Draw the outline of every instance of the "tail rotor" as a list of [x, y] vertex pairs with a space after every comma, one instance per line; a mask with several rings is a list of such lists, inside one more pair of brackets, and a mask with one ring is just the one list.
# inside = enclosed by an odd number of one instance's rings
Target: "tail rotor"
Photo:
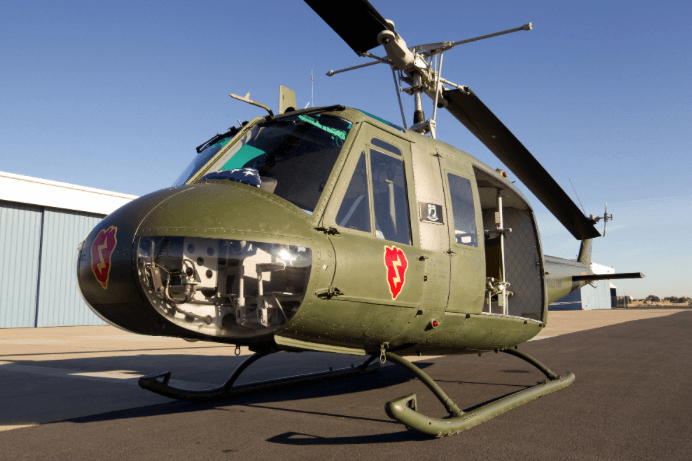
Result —
[[607, 210], [607, 202], [605, 202], [604, 222], [604, 232], [603, 234], [605, 238], [606, 232], [606, 226], [608, 221], [613, 219], [613, 218], [612, 214], [608, 215]]
[[605, 208], [604, 215], [602, 216], [595, 217], [591, 214], [591, 218], [595, 224], [602, 220], [604, 221], [604, 225], [603, 236], [604, 238], [606, 235], [606, 230], [607, 222], [611, 220], [613, 220], [613, 215], [607, 213], [607, 202], [605, 202]]

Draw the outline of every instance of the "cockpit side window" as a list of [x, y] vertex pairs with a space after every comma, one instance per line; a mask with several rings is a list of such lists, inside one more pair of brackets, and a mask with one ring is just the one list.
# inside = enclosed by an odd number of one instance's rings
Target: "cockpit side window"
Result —
[[396, 147], [388, 145], [399, 158], [394, 157], [374, 148], [370, 152], [376, 232], [376, 237], [409, 245], [411, 244], [411, 234], [405, 173], [401, 153]]
[[455, 238], [456, 243], [476, 247], [478, 246], [476, 222], [476, 217], [473, 200], [473, 196], [471, 183], [468, 179], [457, 176], [453, 174], [448, 174], [448, 179], [454, 220]]
[[336, 222], [339, 226], [351, 229], [367, 232], [371, 232], [370, 213], [370, 206], [366, 165], [365, 157], [365, 153], [362, 152], [336, 217]]

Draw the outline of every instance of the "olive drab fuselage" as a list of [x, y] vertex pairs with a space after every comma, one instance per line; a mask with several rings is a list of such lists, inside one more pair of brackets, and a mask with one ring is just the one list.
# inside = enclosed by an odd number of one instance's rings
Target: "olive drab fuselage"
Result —
[[[324, 113], [340, 117], [352, 123], [327, 180], [320, 184], [321, 194], [311, 214], [265, 189], [223, 179], [201, 179], [213, 164], [264, 118], [254, 118], [184, 184], [150, 194], [131, 202], [104, 219], [81, 244], [78, 268], [80, 289], [86, 301], [103, 319], [133, 332], [248, 345], [271, 344], [281, 349], [319, 350], [357, 354], [375, 354], [384, 347], [405, 354], [463, 353], [512, 347], [534, 337], [546, 325], [548, 303], [561, 294], [580, 288], [571, 283], [571, 275], [590, 272], [584, 265], [566, 268], [546, 264], [530, 204], [505, 176], [458, 149], [420, 134], [396, 128], [354, 109]], [[182, 264], [178, 288], [173, 287], [170, 267], [148, 263], [177, 245]], [[99, 260], [97, 236], [105, 229], [117, 228], [117, 242], [104, 261]], [[497, 197], [502, 195], [511, 233], [502, 238], [484, 231], [497, 228]], [[489, 291], [487, 279], [499, 276], [510, 282], [507, 308]], [[497, 240], [504, 238], [508, 259], [498, 265]], [[304, 259], [305, 263], [285, 262], [277, 253], [286, 250]], [[213, 295], [224, 284], [232, 284], [241, 294]], [[185, 263], [209, 277], [185, 278]], [[109, 269], [107, 287], [93, 275], [103, 273], [106, 261]], [[233, 263], [213, 251], [235, 252]], [[206, 255], [193, 247], [215, 242]], [[186, 283], [194, 285], [207, 299], [186, 290]], [[195, 308], [177, 307], [167, 301], [188, 302]], [[392, 171], [383, 176], [376, 165], [384, 165]], [[262, 252], [269, 259], [249, 265]], [[358, 212], [361, 225], [350, 225]], [[386, 227], [380, 213], [390, 214]]]
[[[170, 384], [170, 371], [140, 377], [139, 386], [162, 396], [189, 401], [208, 401], [368, 374], [388, 360], [422, 380], [451, 416], [441, 420], [418, 413], [415, 393], [391, 401], [384, 407], [389, 416], [411, 429], [436, 437], [452, 435], [572, 383], [575, 374], [559, 376], [516, 346], [536, 336], [547, 323], [549, 303], [594, 280], [590, 267], [591, 239], [600, 236], [593, 216], [587, 218], [538, 161], [471, 90], [441, 78], [442, 53], [460, 44], [532, 28], [531, 24], [467, 40], [409, 47], [395, 29], [367, 0], [339, 4], [305, 1], [357, 54], [390, 64], [397, 88], [415, 99], [414, 123], [409, 131], [365, 112], [339, 105], [295, 110], [295, 93], [281, 86], [279, 115], [247, 94], [229, 96], [269, 112], [213, 138], [196, 148], [198, 154], [170, 188], [155, 192], [127, 204], [104, 219], [79, 246], [78, 279], [81, 293], [93, 311], [110, 323], [135, 333], [169, 336], [249, 346], [255, 353], [243, 362], [222, 386], [208, 389], [184, 389]], [[428, 375], [402, 356], [477, 353], [493, 350], [516, 356], [542, 371], [548, 381], [463, 412]], [[445, 108], [478, 139], [519, 179], [574, 237], [583, 242], [576, 262], [544, 256], [533, 209], [503, 170], [491, 168], [471, 156], [436, 139], [435, 113], [427, 121], [421, 103], [424, 94], [432, 98], [436, 108]], [[248, 366], [270, 353], [314, 351], [371, 356], [358, 366], [247, 384], [234, 384]], [[368, 53], [381, 44], [388, 56], [384, 60]], [[609, 274], [610, 278], [641, 277], [637, 274]], [[363, 65], [327, 73], [334, 75]]]

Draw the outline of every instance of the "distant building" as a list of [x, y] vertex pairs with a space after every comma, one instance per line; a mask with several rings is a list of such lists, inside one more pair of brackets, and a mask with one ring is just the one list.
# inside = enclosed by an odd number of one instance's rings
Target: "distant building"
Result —
[[4, 270], [0, 279], [0, 328], [105, 324], [83, 302], [78, 291], [76, 274], [77, 246], [96, 225], [108, 214], [137, 197], [130, 195], [2, 172], [0, 172], [0, 257]]
[[[566, 310], [584, 310], [611, 309], [617, 306], [617, 289], [615, 285], [606, 280], [593, 282], [549, 305], [549, 311]], [[595, 263], [591, 263], [591, 269], [594, 274], [610, 274], [615, 273], [615, 268]]]

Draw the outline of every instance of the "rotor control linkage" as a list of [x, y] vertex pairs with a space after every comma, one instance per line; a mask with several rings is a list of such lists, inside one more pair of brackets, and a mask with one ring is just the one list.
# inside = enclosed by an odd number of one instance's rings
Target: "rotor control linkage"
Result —
[[380, 365], [375, 356], [370, 357], [358, 366], [294, 376], [262, 381], [233, 386], [241, 374], [253, 363], [262, 358], [275, 352], [270, 350], [264, 350], [254, 354], [241, 363], [228, 380], [221, 387], [201, 390], [184, 389], [169, 385], [171, 372], [159, 373], [140, 377], [138, 383], [142, 388], [163, 396], [175, 399], [196, 402], [203, 402], [230, 399], [242, 395], [251, 395], [279, 390], [287, 389], [350, 377], [368, 374], [378, 369]]
[[468, 412], [461, 411], [456, 405], [432, 379], [416, 365], [401, 357], [388, 351], [384, 354], [393, 363], [408, 371], [422, 381], [433, 393], [449, 412], [450, 417], [445, 419], [430, 418], [417, 412], [417, 401], [415, 393], [389, 402], [385, 405], [385, 410], [388, 416], [403, 424], [408, 428], [435, 437], [440, 437], [453, 435], [477, 425], [518, 406], [565, 387], [572, 383], [575, 378], [574, 373], [568, 373], [564, 376], [560, 377], [529, 355], [514, 349], [505, 349], [501, 351], [520, 358], [533, 365], [546, 375], [548, 379], [545, 383], [536, 385], [494, 401], [487, 403]]

